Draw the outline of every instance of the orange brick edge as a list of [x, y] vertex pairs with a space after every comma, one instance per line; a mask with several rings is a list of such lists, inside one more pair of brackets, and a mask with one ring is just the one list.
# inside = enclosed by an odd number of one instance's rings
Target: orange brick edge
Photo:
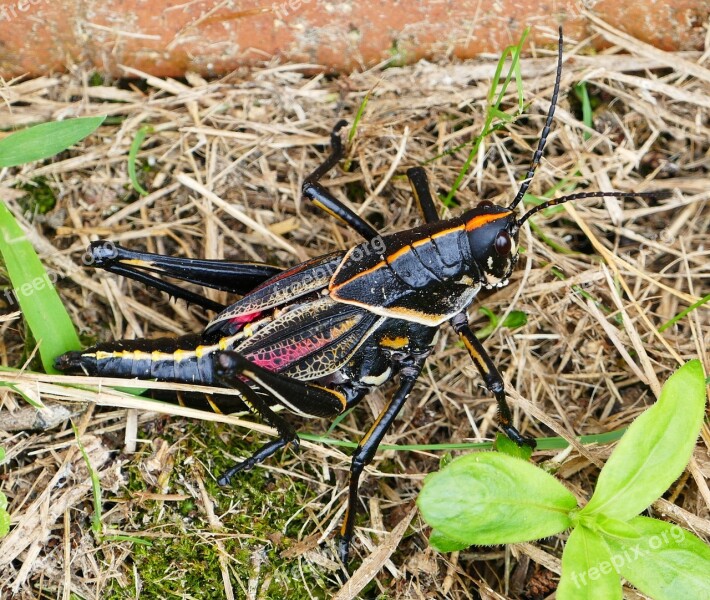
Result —
[[[531, 42], [540, 45], [553, 45], [557, 24], [563, 24], [566, 39], [580, 41], [592, 36], [594, 45], [604, 46], [604, 39], [594, 33], [593, 24], [581, 8], [582, 0], [500, 0], [488, 2], [481, 0], [364, 0], [356, 1], [294, 0], [234, 0], [228, 10], [220, 0], [202, 0], [178, 3], [162, 0], [0, 0], [0, 76], [7, 78], [22, 75], [34, 76], [81, 66], [114, 76], [126, 76], [121, 64], [158, 76], [180, 76], [190, 70], [206, 76], [221, 75], [241, 66], [258, 64], [276, 57], [283, 62], [312, 64], [328, 70], [346, 71], [365, 68], [395, 56], [399, 62], [413, 62], [421, 58], [437, 60], [450, 56], [466, 58], [487, 52], [498, 54], [504, 46], [517, 41], [526, 24], [533, 27]], [[638, 39], [665, 50], [702, 49], [710, 7], [708, 0], [600, 0], [589, 3], [595, 16]]]

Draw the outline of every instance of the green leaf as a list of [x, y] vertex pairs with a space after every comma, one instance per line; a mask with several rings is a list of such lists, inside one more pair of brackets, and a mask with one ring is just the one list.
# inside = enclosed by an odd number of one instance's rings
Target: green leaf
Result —
[[529, 541], [556, 534], [568, 528], [571, 524], [569, 512], [576, 507], [576, 500], [570, 492], [550, 475], [528, 462], [499, 453], [485, 452], [458, 457], [442, 470], [427, 476], [417, 502], [424, 520], [444, 536], [468, 544], [488, 545]]
[[496, 437], [494, 445], [495, 450], [503, 454], [524, 460], [529, 460], [532, 454], [533, 450], [530, 446], [525, 445], [521, 446], [511, 440], [505, 435], [500, 433], [496, 433]]
[[629, 540], [634, 540], [639, 538], [639, 534], [637, 530], [626, 521], [622, 521], [608, 517], [602, 514], [593, 517], [596, 532], [603, 536], [605, 539], [611, 537]]
[[10, 515], [6, 510], [0, 510], [0, 538], [4, 537], [9, 533], [11, 520]]
[[622, 576], [642, 592], [656, 600], [678, 600], [710, 598], [710, 547], [695, 536], [677, 525], [646, 517], [639, 516], [629, 522], [641, 536], [637, 539], [625, 540], [618, 538], [604, 538], [611, 552], [612, 563], [617, 566]]
[[[479, 307], [479, 312], [489, 318], [489, 323], [479, 329], [475, 333], [476, 337], [481, 340], [487, 337], [498, 327], [500, 320], [498, 316], [491, 310], [484, 306]], [[513, 329], [521, 326], [527, 323], [527, 314], [521, 311], [512, 311], [506, 318], [502, 325], [504, 326]]]
[[470, 545], [470, 544], [449, 538], [437, 529], [433, 529], [429, 538], [429, 542], [432, 547], [439, 552], [444, 553], [457, 551], [467, 549]]
[[685, 364], [670, 377], [663, 387], [659, 400], [632, 423], [600, 473], [595, 491], [590, 501], [579, 513], [580, 517], [603, 514], [608, 517], [624, 521], [633, 517], [645, 509], [654, 501], [680, 476], [690, 457], [701, 427], [705, 405], [705, 390], [703, 369], [700, 361], [694, 360]]
[[13, 288], [12, 292], [34, 337], [39, 345], [39, 353], [46, 373], [57, 373], [53, 366], [54, 358], [66, 351], [81, 349], [81, 344], [72, 323], [41, 262], [19, 226], [10, 212], [4, 204], [0, 203], [0, 253], [6, 265], [8, 274]]
[[496, 328], [499, 322], [499, 319], [492, 310], [484, 306], [479, 307], [479, 312], [489, 318], [489, 323], [475, 332], [476, 339], [482, 340], [489, 336]]
[[14, 166], [50, 157], [70, 147], [96, 130], [104, 120], [106, 116], [80, 118], [46, 123], [33, 126], [14, 133], [0, 140], [0, 167]]
[[622, 599], [622, 590], [620, 578], [609, 551], [602, 538], [596, 533], [584, 527], [580, 526], [575, 528], [570, 535], [563, 551], [561, 579], [556, 594], [557, 600], [595, 600], [599, 599], [610, 600]]
[[10, 527], [10, 515], [6, 510], [8, 505], [7, 498], [4, 493], [0, 492], [0, 538], [6, 536], [9, 531]]
[[503, 326], [508, 328], [513, 329], [520, 327], [527, 324], [527, 314], [522, 311], [514, 310], [508, 315], [504, 321]]
[[[32, 406], [37, 409], [41, 409], [45, 408], [44, 404], [35, 400], [26, 394], [19, 388], [14, 384], [10, 382], [6, 381], [0, 381], [0, 387], [7, 387], [15, 393], [21, 396], [26, 402]], [[2, 460], [1, 456], [0, 460]]]
[[490, 323], [494, 328], [498, 323], [499, 319], [492, 310], [484, 306], [480, 306], [478, 312], [488, 317]]

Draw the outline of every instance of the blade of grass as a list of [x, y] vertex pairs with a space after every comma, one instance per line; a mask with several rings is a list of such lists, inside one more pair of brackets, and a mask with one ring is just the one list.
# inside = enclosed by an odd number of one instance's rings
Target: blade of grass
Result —
[[85, 463], [91, 479], [94, 505], [94, 512], [92, 516], [92, 529], [95, 535], [99, 536], [102, 530], [101, 519], [101, 487], [99, 478], [97, 473], [92, 466], [87, 453], [80, 439], [78, 430], [73, 421], [71, 425], [75, 436], [77, 444]]
[[[38, 408], [42, 408], [41, 406], [37, 407], [34, 401], [26, 397], [20, 390], [15, 388], [16, 380], [3, 379], [1, 373], [24, 374], [40, 374], [28, 369], [21, 369], [0, 365], [0, 386], [8, 387], [19, 394], [34, 406]], [[137, 396], [140, 396], [149, 389], [148, 388], [109, 386], [110, 389]], [[54, 382], [61, 385], [90, 392], [99, 393], [101, 388], [88, 385], [70, 384], [63, 384], [61, 378], [57, 378]]]
[[[595, 297], [578, 285], [573, 285], [571, 289], [584, 298], [592, 302], [602, 311], [606, 314], [612, 313], [611, 309], [605, 305], [604, 305], [602, 301]], [[565, 280], [568, 278], [558, 269], [552, 266], [551, 273], [560, 280]], [[621, 323], [621, 317], [619, 314], [615, 314], [613, 318], [617, 323]]]
[[33, 399], [26, 394], [15, 385], [9, 382], [0, 379], [0, 387], [7, 387], [15, 393], [22, 397], [26, 402], [32, 406], [37, 409], [41, 409], [45, 407]]
[[4, 204], [0, 204], [0, 254], [5, 263], [13, 289], [5, 293], [10, 293], [18, 304], [29, 327], [39, 346], [39, 352], [46, 373], [58, 373], [53, 366], [54, 359], [63, 352], [81, 349], [81, 344], [70, 318], [39, 258], [10, 211]]
[[0, 141], [0, 167], [14, 166], [47, 158], [52, 156], [68, 148], [93, 132], [103, 123], [105, 116], [81, 118], [45, 123], [30, 127], [9, 135]]
[[134, 189], [140, 194], [144, 196], [148, 195], [148, 191], [145, 190], [137, 179], [136, 170], [136, 162], [139, 149], [145, 138], [148, 133], [152, 133], [153, 128], [149, 126], [144, 126], [138, 130], [129, 150], [127, 167], [129, 178]]
[[706, 303], [710, 300], [710, 293], [696, 302], [692, 304], [669, 320], [658, 328], [658, 332], [661, 333], [670, 327], [683, 318], [688, 314]]
[[[457, 443], [415, 444], [381, 444], [378, 450], [413, 451], [438, 451], [461, 450], [484, 450], [493, 448], [495, 442], [463, 442]], [[576, 438], [581, 444], [606, 444], [614, 442], [620, 439], [626, 431], [625, 427], [607, 433], [584, 435]], [[355, 448], [359, 445], [355, 442], [330, 438], [326, 436], [298, 432], [300, 438], [312, 442], [348, 448]], [[564, 449], [570, 445], [563, 437], [556, 436], [545, 438], [537, 438], [536, 450]]]
[[530, 219], [529, 221], [532, 231], [537, 234], [541, 241], [560, 254], [571, 255], [579, 255], [580, 253], [572, 250], [562, 245], [557, 243], [546, 235], [545, 234], [541, 227], [540, 227]]
[[[464, 148], [473, 142], [469, 140], [467, 141], [445, 150], [429, 159], [419, 162], [419, 166], [425, 166], [438, 160], [444, 157], [455, 153]], [[503, 122], [492, 125], [489, 133], [500, 131], [505, 129], [508, 123]], [[507, 122], [511, 122], [515, 119], [511, 119]]]
[[369, 90], [364, 97], [362, 101], [359, 106], [354, 119], [348, 135], [348, 143], [351, 143], [354, 138], [356, 134], [359, 123], [363, 115], [370, 98], [372, 91], [373, 90]]
[[[493, 123], [496, 116], [500, 119], [502, 114], [506, 116], [502, 119], [508, 121], [515, 117], [500, 110], [500, 105], [513, 76], [515, 76], [518, 99], [519, 111], [523, 110], [522, 81], [519, 60], [523, 44], [530, 30], [526, 27], [517, 45], [510, 46], [505, 49], [498, 63], [488, 94], [488, 107], [486, 113], [486, 119], [481, 134], [473, 140], [471, 150], [450, 191], [442, 201], [446, 207], [451, 207], [453, 198], [467, 174], [474, 159], [478, 153], [484, 138], [491, 133]], [[511, 58], [511, 64], [497, 97], [493, 100], [499, 85], [500, 77], [509, 54]]]
[[[580, 101], [582, 106], [582, 119], [584, 124], [589, 128], [593, 128], [592, 113], [592, 107], [586, 84], [587, 83], [583, 81], [574, 86], [574, 93]], [[583, 135], [583, 139], [586, 141], [591, 138], [591, 134], [587, 131]]]
[[[358, 126], [364, 114], [365, 109], [369, 101], [370, 96], [374, 88], [367, 92], [359, 106], [348, 135], [348, 144], [349, 146], [354, 138], [355, 138]], [[343, 172], [349, 172], [352, 165], [352, 157], [347, 157], [343, 163]]]

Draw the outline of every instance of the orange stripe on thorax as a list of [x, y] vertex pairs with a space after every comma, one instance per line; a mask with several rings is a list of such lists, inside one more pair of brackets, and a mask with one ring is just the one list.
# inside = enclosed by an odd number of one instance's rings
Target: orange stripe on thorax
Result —
[[448, 235], [461, 230], [464, 226], [458, 225], [430, 234], [422, 238], [423, 239], [416, 240], [391, 254], [386, 256], [385, 259], [387, 263], [391, 264], [398, 258], [415, 248], [417, 248], [431, 244], [433, 239]]
[[493, 221], [503, 218], [503, 219], [509, 216], [510, 212], [501, 213], [485, 214], [479, 215], [472, 218], [466, 222], [466, 231], [471, 231], [476, 229]]

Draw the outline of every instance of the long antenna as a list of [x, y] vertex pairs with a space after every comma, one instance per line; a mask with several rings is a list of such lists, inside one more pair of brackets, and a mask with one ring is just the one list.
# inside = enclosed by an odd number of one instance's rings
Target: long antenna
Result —
[[555, 83], [551, 102], [544, 128], [543, 128], [537, 149], [534, 154], [526, 177], [523, 181], [517, 194], [508, 208], [510, 210], [514, 209], [524, 196], [532, 180], [541, 159], [553, 119], [554, 114], [559, 92], [562, 69], [563, 41], [562, 26], [559, 27], [558, 50], [558, 59]]
[[588, 192], [581, 192], [549, 200], [531, 209], [520, 218], [517, 222], [517, 228], [520, 228], [525, 221], [533, 215], [549, 207], [558, 205], [570, 201], [588, 198], [613, 197], [631, 197], [654, 198], [661, 199], [669, 197], [672, 193], [670, 190], [661, 190], [652, 192], [606, 192], [602, 191]]

